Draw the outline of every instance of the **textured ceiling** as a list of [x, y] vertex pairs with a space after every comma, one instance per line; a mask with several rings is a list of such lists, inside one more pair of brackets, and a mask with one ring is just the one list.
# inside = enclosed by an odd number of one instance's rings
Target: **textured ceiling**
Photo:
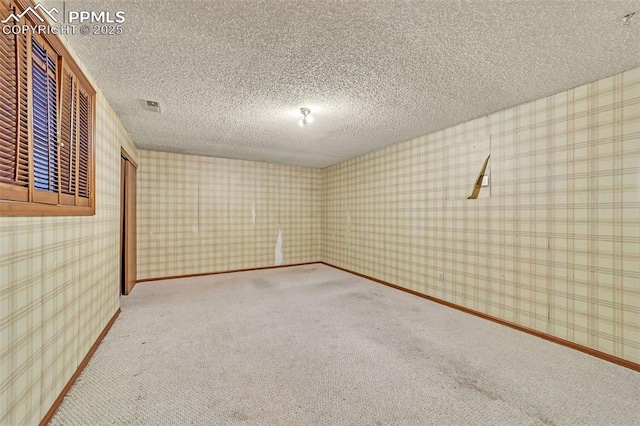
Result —
[[[137, 145], [144, 149], [322, 167], [515, 105], [556, 93], [640, 65], [640, 0], [482, 1], [281, 1], [66, 1], [66, 10], [126, 11], [123, 35], [74, 35], [67, 38], [107, 97]], [[309, 107], [316, 122], [303, 128], [298, 125], [300, 107]], [[161, 114], [146, 110], [143, 100], [160, 101]], [[637, 11], [629, 26], [622, 26], [622, 16]], [[62, 7], [62, 1], [44, 1], [45, 5]]]

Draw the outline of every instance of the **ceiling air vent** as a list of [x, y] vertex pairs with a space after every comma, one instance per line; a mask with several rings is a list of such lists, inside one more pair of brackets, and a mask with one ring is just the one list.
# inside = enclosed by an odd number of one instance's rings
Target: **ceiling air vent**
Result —
[[161, 111], [160, 107], [159, 102], [148, 100], [146, 101], [147, 109], [150, 111], [160, 113]]

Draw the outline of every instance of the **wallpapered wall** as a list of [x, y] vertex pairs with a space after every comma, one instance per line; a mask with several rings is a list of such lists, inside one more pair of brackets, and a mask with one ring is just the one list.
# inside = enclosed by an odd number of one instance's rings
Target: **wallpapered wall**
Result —
[[280, 229], [282, 265], [320, 261], [321, 170], [272, 164], [147, 151], [141, 151], [141, 159], [138, 171], [138, 279], [253, 268], [275, 265], [278, 234]]
[[[0, 424], [32, 424], [40, 421], [118, 307], [119, 266], [120, 147], [124, 146], [138, 164], [138, 279], [308, 262], [322, 260], [635, 362], [640, 362], [640, 68], [334, 165], [324, 170], [137, 150], [102, 93], [97, 93], [97, 209], [94, 217], [0, 218]], [[485, 157], [490, 154], [490, 186], [482, 189], [478, 200], [467, 200]]]
[[96, 96], [96, 215], [91, 217], [52, 217], [0, 218], [0, 383], [0, 425], [38, 424], [47, 412], [119, 306], [120, 149], [122, 145], [136, 160], [139, 153], [103, 95], [99, 92]]
[[[640, 69], [635, 69], [527, 104], [521, 105], [323, 169], [323, 261], [361, 273], [638, 363], [640, 359]], [[489, 155], [490, 186], [482, 189], [478, 200], [467, 200], [485, 159]]]

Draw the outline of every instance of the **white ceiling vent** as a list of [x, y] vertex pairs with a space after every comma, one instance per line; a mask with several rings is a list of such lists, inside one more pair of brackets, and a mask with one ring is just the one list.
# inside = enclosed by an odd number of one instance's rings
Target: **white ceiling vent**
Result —
[[156, 101], [146, 100], [146, 105], [148, 110], [154, 112], [160, 113], [161, 112], [161, 108], [160, 107], [159, 102]]

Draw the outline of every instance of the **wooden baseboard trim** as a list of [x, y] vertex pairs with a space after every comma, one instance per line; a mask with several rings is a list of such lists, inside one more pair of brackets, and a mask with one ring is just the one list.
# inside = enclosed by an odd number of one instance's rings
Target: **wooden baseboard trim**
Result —
[[220, 271], [216, 272], [210, 272], [190, 274], [170, 276], [163, 277], [151, 278], [140, 279], [136, 281], [136, 283], [156, 281], [185, 278], [222, 274], [240, 272], [245, 272], [252, 271], [273, 269], [289, 267], [309, 265], [322, 263], [324, 262], [317, 261], [311, 262], [292, 264], [262, 267], [242, 269]]
[[46, 426], [54, 415], [66, 395], [82, 372], [106, 335], [121, 312], [120, 307], [118, 309], [109, 321], [76, 370], [60, 394], [44, 417], [40, 423], [40, 426]]
[[575, 343], [544, 333], [497, 318], [459, 305], [430, 296], [372, 277], [340, 267], [324, 262], [319, 262], [325, 265], [372, 281], [431, 301], [502, 325], [546, 340], [587, 354], [638, 372], [640, 372], [640, 364], [635, 363], [582, 345]]

